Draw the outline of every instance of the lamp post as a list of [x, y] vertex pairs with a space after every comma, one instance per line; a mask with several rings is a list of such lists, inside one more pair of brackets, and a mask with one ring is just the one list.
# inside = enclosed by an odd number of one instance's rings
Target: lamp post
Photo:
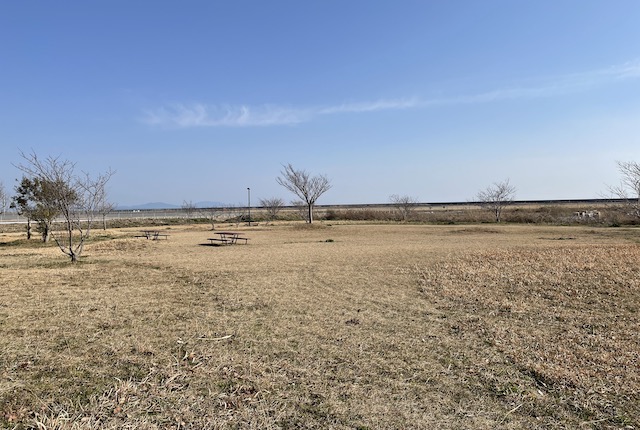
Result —
[[250, 189], [249, 187], [247, 188], [248, 194], [248, 223], [250, 227], [251, 225], [251, 206], [250, 193]]

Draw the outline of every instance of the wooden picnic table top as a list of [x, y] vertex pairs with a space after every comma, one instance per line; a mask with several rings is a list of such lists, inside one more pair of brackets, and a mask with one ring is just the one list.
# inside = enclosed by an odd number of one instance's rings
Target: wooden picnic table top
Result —
[[236, 232], [222, 231], [220, 232], [213, 232], [220, 237], [218, 238], [211, 238], [207, 239], [213, 244], [215, 242], [219, 242], [226, 245], [231, 244], [235, 244], [239, 241], [244, 241], [245, 245], [249, 239], [245, 237], [242, 237], [244, 233]]
[[141, 230], [141, 232], [143, 236], [135, 236], [138, 237], [145, 237], [148, 239], [157, 239], [161, 237], [167, 239], [169, 235], [166, 233], [161, 233], [159, 229], [154, 229], [152, 230]]

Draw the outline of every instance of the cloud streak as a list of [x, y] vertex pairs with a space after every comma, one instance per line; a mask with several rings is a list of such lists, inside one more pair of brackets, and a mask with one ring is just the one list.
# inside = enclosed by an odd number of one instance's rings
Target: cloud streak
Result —
[[175, 104], [164, 106], [158, 109], [145, 111], [143, 122], [155, 126], [166, 126], [182, 128], [201, 127], [252, 127], [286, 125], [293, 125], [309, 121], [320, 116], [345, 113], [359, 113], [413, 108], [418, 106], [419, 100], [379, 100], [374, 102], [350, 103], [332, 106], [301, 108], [293, 108], [274, 105], [251, 106], [207, 105], [199, 103], [187, 104]]
[[172, 104], [144, 112], [143, 122], [153, 126], [183, 128], [208, 127], [258, 127], [294, 125], [311, 121], [321, 116], [345, 114], [359, 114], [383, 111], [429, 108], [444, 106], [488, 103], [511, 100], [521, 100], [553, 97], [587, 90], [591, 88], [630, 79], [640, 78], [640, 60], [602, 69], [560, 76], [539, 80], [536, 84], [520, 87], [498, 89], [479, 93], [431, 99], [423, 99], [418, 97], [399, 99], [384, 99], [368, 102], [351, 102], [328, 106], [302, 107], [291, 107], [276, 105], [249, 106], [245, 105], [210, 105], [199, 103], [186, 104], [182, 103]]
[[302, 123], [309, 120], [309, 113], [299, 109], [293, 109], [270, 105], [258, 107], [221, 105], [220, 106], [195, 103], [193, 104], [171, 104], [158, 109], [145, 111], [144, 122], [151, 125], [160, 126], [171, 126], [180, 128], [201, 127], [234, 127], [267, 126]]
[[326, 115], [344, 113], [360, 113], [390, 110], [397, 110], [421, 107], [422, 102], [416, 98], [410, 99], [386, 100], [380, 100], [372, 102], [347, 103], [339, 105], [320, 108], [316, 109], [316, 114], [321, 115]]

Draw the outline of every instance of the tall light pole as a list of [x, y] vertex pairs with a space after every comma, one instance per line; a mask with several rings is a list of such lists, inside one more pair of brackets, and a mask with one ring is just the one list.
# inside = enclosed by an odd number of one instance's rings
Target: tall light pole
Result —
[[251, 225], [251, 206], [250, 193], [250, 189], [249, 187], [247, 188], [248, 194], [248, 223], [250, 227]]

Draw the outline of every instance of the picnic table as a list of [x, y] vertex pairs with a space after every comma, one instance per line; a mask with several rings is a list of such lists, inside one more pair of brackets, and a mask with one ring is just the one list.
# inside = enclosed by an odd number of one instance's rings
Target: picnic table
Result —
[[169, 234], [163, 234], [158, 230], [142, 230], [140, 235], [134, 237], [141, 238], [143, 237], [147, 239], [158, 240], [162, 238], [167, 239], [168, 239]]
[[222, 232], [218, 232], [214, 233], [219, 237], [213, 238], [208, 239], [212, 244], [233, 245], [238, 243], [238, 241], [244, 241], [244, 244], [247, 244], [248, 238], [243, 237], [243, 233], [235, 232], [224, 231]]

